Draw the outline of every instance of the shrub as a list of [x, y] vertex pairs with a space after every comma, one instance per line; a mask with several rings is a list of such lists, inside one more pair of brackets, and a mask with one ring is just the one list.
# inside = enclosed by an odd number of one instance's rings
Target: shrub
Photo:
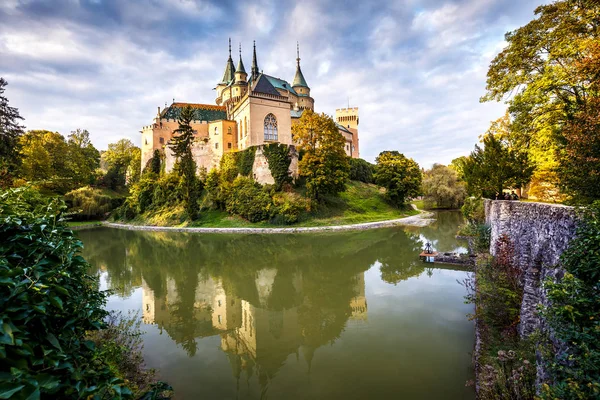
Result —
[[239, 173], [244, 176], [249, 176], [251, 175], [254, 162], [255, 158], [256, 147], [250, 147], [242, 151], [236, 153], [236, 163]]
[[120, 205], [118, 199], [113, 200], [110, 196], [106, 195], [99, 189], [93, 188], [87, 186], [71, 191], [65, 195], [65, 200], [69, 206], [69, 212], [74, 213], [75, 216], [84, 219], [102, 218], [109, 212]]
[[309, 212], [311, 208], [311, 204], [310, 200], [294, 193], [281, 192], [283, 193], [276, 193], [273, 197], [273, 201], [275, 208], [275, 223], [280, 221], [286, 224], [292, 224], [298, 222], [300, 216], [303, 213]]
[[462, 207], [461, 208], [463, 215], [467, 221], [467, 223], [476, 225], [485, 223], [485, 217], [484, 200], [481, 198], [468, 197], [466, 198]]
[[66, 207], [59, 199], [45, 199], [29, 188], [11, 189], [0, 194], [0, 217], [3, 222], [0, 226], [0, 335], [0, 366], [2, 397], [20, 399], [53, 398], [70, 399], [95, 398], [132, 399], [133, 394], [99, 351], [94, 342], [86, 339], [87, 332], [96, 331], [104, 326], [106, 294], [98, 291], [98, 279], [87, 274], [89, 266], [79, 254], [82, 244], [64, 224], [61, 213]]
[[370, 163], [363, 159], [357, 158], [350, 158], [350, 179], [367, 183], [374, 183], [374, 179], [373, 175], [374, 165]]
[[153, 188], [151, 202], [151, 206], [154, 210], [166, 205], [172, 205], [180, 203], [183, 199], [182, 195], [182, 191], [180, 187], [181, 183], [181, 177], [175, 173], [169, 173], [161, 176], [149, 190]]
[[292, 182], [292, 178], [289, 173], [289, 167], [291, 163], [291, 159], [289, 146], [277, 143], [263, 145], [263, 152], [268, 162], [269, 169], [274, 179], [276, 190], [281, 190], [284, 184]]
[[256, 222], [269, 219], [270, 218], [273, 206], [270, 195], [257, 183], [251, 178], [240, 176], [232, 182], [231, 189], [226, 198], [226, 211], [230, 213], [239, 215], [251, 222]]

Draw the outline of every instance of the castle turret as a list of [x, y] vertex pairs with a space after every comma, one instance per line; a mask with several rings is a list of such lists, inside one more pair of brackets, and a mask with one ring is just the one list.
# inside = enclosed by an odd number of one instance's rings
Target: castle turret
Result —
[[241, 45], [240, 43], [239, 52], [239, 61], [237, 67], [235, 71], [235, 82], [237, 83], [246, 82], [247, 76], [247, 74], [244, 67], [242, 59], [241, 50]]
[[222, 80], [216, 85], [217, 94], [216, 103], [220, 106], [222, 102], [222, 98], [223, 90], [235, 79], [234, 74], [235, 69], [231, 55], [231, 40], [229, 37], [229, 55]]
[[300, 63], [299, 49], [299, 45], [297, 42], [297, 66], [295, 76], [292, 83], [292, 87], [299, 97], [299, 104], [300, 108], [305, 109], [314, 109], [314, 100], [310, 96], [310, 90], [301, 70]]

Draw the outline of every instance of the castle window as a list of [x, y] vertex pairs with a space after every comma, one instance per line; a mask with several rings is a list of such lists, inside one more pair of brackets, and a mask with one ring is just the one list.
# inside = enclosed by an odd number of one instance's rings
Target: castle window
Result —
[[229, 142], [228, 145], [228, 149], [231, 149], [232, 147], [232, 143]]
[[164, 144], [164, 139], [165, 138], [161, 137], [159, 139], [160, 144]]
[[214, 132], [215, 135], [218, 135], [218, 127], [215, 127]]
[[277, 141], [278, 139], [277, 121], [274, 115], [270, 113], [265, 117], [264, 124], [264, 141]]
[[247, 136], [247, 119], [248, 118], [244, 117], [244, 136]]
[[215, 149], [218, 149], [220, 147], [218, 145], [220, 144], [216, 143], [215, 144]]
[[232, 132], [232, 128], [230, 127], [228, 127], [228, 132], [227, 132], [230, 136]]

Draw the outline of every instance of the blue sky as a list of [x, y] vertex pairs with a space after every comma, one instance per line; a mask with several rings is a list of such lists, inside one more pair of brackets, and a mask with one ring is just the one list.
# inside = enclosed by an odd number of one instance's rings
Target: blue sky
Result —
[[382, 150], [398, 150], [428, 168], [435, 162], [446, 164], [458, 156], [468, 154], [491, 121], [503, 115], [505, 107], [502, 103], [478, 103], [485, 90], [485, 78], [490, 61], [505, 45], [503, 34], [527, 23], [542, 0], [377, 0], [363, 1], [303, 0], [298, 2], [261, 0], [253, 2], [185, 0], [1, 0], [0, 5], [0, 75], [10, 82], [6, 92], [12, 105], [18, 107], [28, 129], [49, 129], [66, 135], [77, 128], [89, 129], [96, 148], [105, 149], [108, 144], [126, 136], [139, 146], [141, 127], [150, 123], [158, 106], [175, 101], [215, 104], [213, 87], [221, 79], [227, 57], [227, 38], [232, 37], [235, 63], [239, 41], [246, 69], [250, 68], [252, 41], [256, 39], [259, 67], [266, 73], [291, 81], [295, 71], [296, 41], [300, 41], [301, 65], [315, 101], [315, 110], [333, 115], [337, 107], [356, 106], [360, 109], [360, 156], [372, 162]]

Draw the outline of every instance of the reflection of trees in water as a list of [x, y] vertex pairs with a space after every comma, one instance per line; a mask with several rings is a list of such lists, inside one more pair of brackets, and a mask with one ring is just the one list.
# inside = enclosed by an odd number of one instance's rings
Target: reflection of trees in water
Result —
[[437, 251], [444, 252], [453, 251], [459, 247], [464, 246], [467, 244], [455, 238], [458, 228], [463, 222], [463, 217], [461, 211], [437, 211], [435, 214], [435, 222], [424, 227], [419, 227], [407, 228], [411, 232], [415, 232], [420, 234], [428, 241], [432, 243]]

